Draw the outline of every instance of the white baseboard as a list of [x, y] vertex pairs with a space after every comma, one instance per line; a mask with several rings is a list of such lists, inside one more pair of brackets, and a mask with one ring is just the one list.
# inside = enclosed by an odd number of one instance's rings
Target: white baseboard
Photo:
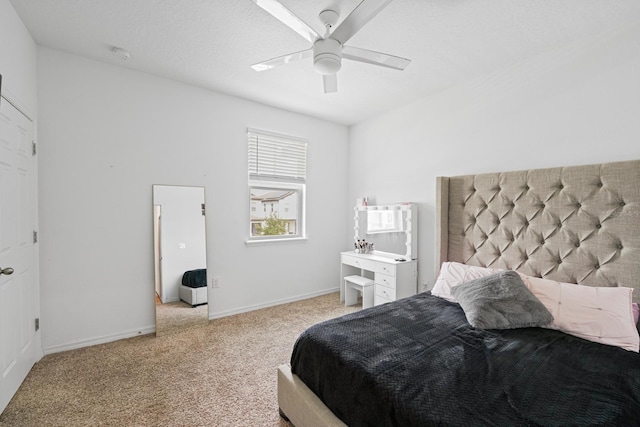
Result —
[[44, 355], [76, 349], [110, 342], [142, 335], [150, 334], [155, 332], [155, 324], [141, 329], [137, 329], [109, 335], [83, 340], [41, 348]]
[[[61, 344], [42, 348], [42, 353], [45, 355], [87, 347], [142, 335], [153, 333], [155, 332], [155, 324], [141, 329], [136, 329], [119, 333]], [[307, 299], [331, 293], [338, 292], [340, 288], [337, 287], [291, 297], [239, 308], [216, 313], [209, 315], [209, 320], [225, 317], [288, 303]]]
[[220, 318], [243, 313], [293, 302], [307, 299], [339, 291], [339, 287], [334, 287], [336, 288], [327, 289], [306, 294], [298, 295], [296, 296], [278, 300], [274, 300], [269, 302], [239, 308], [215, 313], [209, 315], [209, 320]]

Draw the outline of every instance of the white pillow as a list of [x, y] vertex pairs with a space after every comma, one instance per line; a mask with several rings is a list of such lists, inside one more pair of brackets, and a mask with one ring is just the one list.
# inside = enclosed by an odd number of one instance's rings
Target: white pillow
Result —
[[554, 317], [554, 321], [546, 327], [554, 329], [588, 340], [618, 347], [639, 353], [640, 340], [633, 316], [632, 305], [632, 288], [622, 287], [593, 287], [559, 282], [524, 275], [520, 274], [525, 284], [534, 295], [544, 304]]
[[444, 262], [442, 266], [438, 277], [431, 292], [434, 295], [452, 302], [458, 302], [451, 293], [451, 289], [458, 285], [473, 279], [477, 279], [483, 277], [493, 274], [502, 270], [493, 269], [482, 267], [468, 265], [455, 262]]

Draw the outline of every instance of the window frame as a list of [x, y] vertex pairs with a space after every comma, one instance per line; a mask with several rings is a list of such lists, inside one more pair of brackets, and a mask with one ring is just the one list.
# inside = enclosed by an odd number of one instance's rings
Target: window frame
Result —
[[[306, 162], [308, 143], [305, 139], [249, 128], [247, 132], [248, 152], [248, 188], [249, 213], [247, 245], [282, 242], [293, 242], [307, 239], [306, 228]], [[252, 212], [253, 202], [251, 196], [253, 189], [264, 190], [287, 190], [297, 193], [296, 232], [291, 234], [264, 236], [254, 236], [252, 232], [254, 225]], [[300, 162], [295, 165], [295, 175], [283, 176], [273, 173], [266, 172], [257, 170], [258, 161], [263, 159], [255, 159], [260, 152], [260, 137], [266, 138], [268, 144], [274, 140], [276, 141], [275, 145], [286, 145], [291, 142], [291, 147], [285, 147], [285, 150], [292, 149]], [[287, 151], [282, 159], [272, 154], [274, 170], [281, 170], [280, 166], [285, 165], [285, 168], [289, 166], [291, 159], [288, 155], [291, 151]]]
[[252, 206], [251, 194], [253, 189], [266, 190], [287, 190], [296, 192], [298, 196], [297, 205], [296, 234], [290, 234], [267, 236], [252, 236], [252, 221], [250, 215], [248, 227], [248, 235], [247, 244], [258, 243], [264, 243], [284, 241], [306, 240], [306, 184], [302, 183], [297, 183], [273, 181], [250, 179], [248, 184], [249, 212], [251, 216], [251, 204]]

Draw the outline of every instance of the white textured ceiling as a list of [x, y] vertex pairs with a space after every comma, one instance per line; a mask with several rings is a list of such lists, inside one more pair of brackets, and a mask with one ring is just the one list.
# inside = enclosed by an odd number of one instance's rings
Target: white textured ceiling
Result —
[[[10, 0], [38, 44], [286, 109], [349, 125], [463, 82], [509, 66], [546, 51], [557, 49], [640, 22], [640, 0], [395, 0], [350, 40], [349, 45], [409, 58], [413, 61], [405, 71], [398, 71], [345, 60], [338, 76], [338, 94], [323, 94], [322, 77], [312, 69], [311, 59], [259, 73], [250, 68], [251, 64], [309, 47], [308, 42], [261, 9], [250, 0]], [[324, 32], [316, 14], [325, 9], [338, 10], [341, 21], [361, 0], [280, 0], [288, 8], [320, 33]], [[124, 62], [110, 52], [114, 45], [131, 51], [131, 60]]]

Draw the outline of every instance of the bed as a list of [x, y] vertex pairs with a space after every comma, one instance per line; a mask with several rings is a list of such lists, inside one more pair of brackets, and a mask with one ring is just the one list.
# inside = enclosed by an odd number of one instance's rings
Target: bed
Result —
[[181, 300], [189, 304], [193, 307], [206, 304], [208, 303], [208, 292], [206, 274], [206, 269], [187, 270], [183, 275], [179, 291], [179, 296]]
[[[605, 343], [610, 331], [588, 339], [554, 327], [520, 327], [512, 329], [472, 328], [461, 302], [447, 300], [440, 285], [437, 296], [428, 292], [324, 322], [307, 329], [299, 338], [292, 353], [291, 363], [278, 367], [278, 400], [281, 414], [296, 426], [421, 425], [640, 425], [640, 357], [637, 351], [637, 326], [631, 324], [635, 350]], [[436, 266], [443, 266], [436, 288], [451, 265], [468, 270], [515, 270], [525, 284], [556, 283], [562, 291], [562, 301], [558, 298], [558, 308], [548, 308], [554, 315], [554, 325], [564, 314], [560, 310], [578, 303], [582, 291], [595, 295], [592, 308], [607, 316], [611, 305], [627, 320], [631, 302], [638, 303], [640, 295], [640, 160], [604, 164], [437, 178], [436, 207]], [[622, 305], [609, 304], [625, 293]]]

